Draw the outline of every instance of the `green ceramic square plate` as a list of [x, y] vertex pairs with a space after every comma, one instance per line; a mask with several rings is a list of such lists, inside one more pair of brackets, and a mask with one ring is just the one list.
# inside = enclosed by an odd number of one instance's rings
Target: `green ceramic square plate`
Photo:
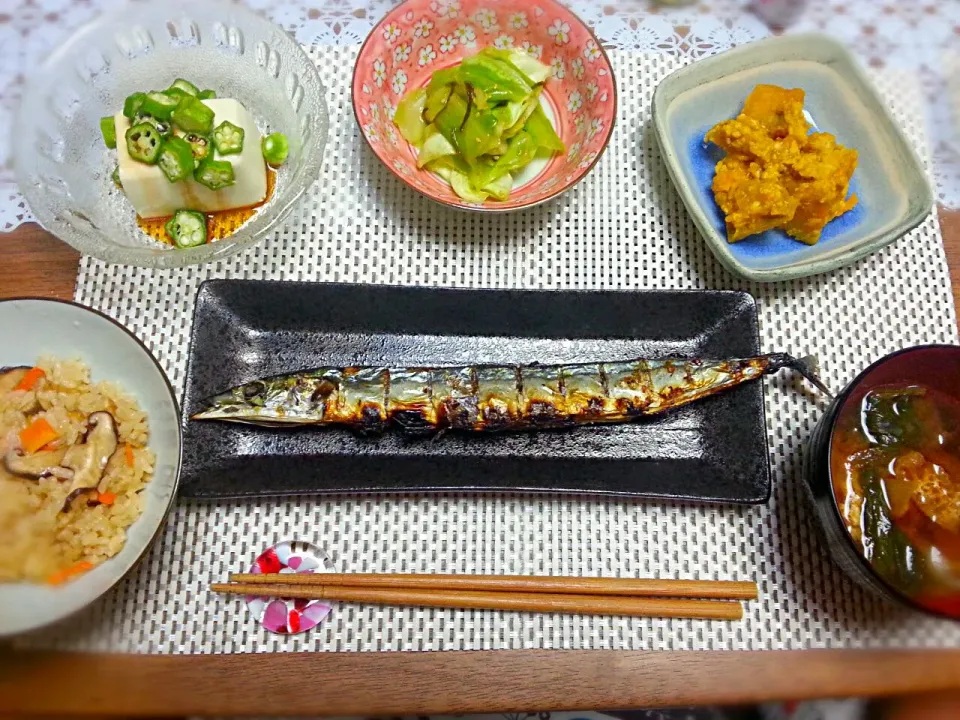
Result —
[[[930, 211], [934, 199], [922, 163], [860, 66], [843, 46], [822, 34], [807, 34], [761, 40], [709, 58], [676, 71], [663, 80], [654, 94], [653, 113], [655, 130], [668, 171], [694, 221], [719, 261], [731, 272], [754, 281], [781, 281], [829, 271], [854, 262], [894, 241], [918, 225]], [[856, 207], [827, 225], [817, 245], [806, 245], [775, 229], [732, 244], [727, 242], [724, 219], [710, 188], [716, 163], [724, 154], [720, 149], [703, 141], [706, 131], [721, 120], [735, 117], [754, 86], [763, 82], [806, 91], [804, 110], [814, 129], [832, 133], [842, 145], [857, 149], [860, 158], [850, 186], [860, 200]]]

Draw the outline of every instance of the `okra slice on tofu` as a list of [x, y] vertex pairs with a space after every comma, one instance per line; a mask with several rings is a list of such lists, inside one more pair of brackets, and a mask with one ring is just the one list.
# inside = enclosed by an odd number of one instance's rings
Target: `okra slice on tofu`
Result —
[[170, 118], [173, 112], [178, 106], [179, 102], [177, 98], [163, 92], [155, 91], [150, 91], [145, 97], [140, 107], [140, 112], [145, 113], [161, 120], [166, 120]]
[[273, 167], [277, 167], [281, 165], [286, 161], [289, 150], [289, 146], [288, 141], [285, 135], [281, 133], [271, 133], [263, 138], [261, 144], [262, 154], [266, 162]]
[[128, 152], [132, 159], [150, 165], [156, 164], [159, 157], [163, 142], [163, 138], [155, 126], [150, 123], [144, 122], [132, 126], [125, 132], [125, 139]]
[[111, 149], [116, 148], [116, 133], [115, 120], [113, 116], [105, 116], [100, 119], [100, 129], [106, 147]]
[[195, 133], [186, 133], [181, 136], [191, 147], [196, 166], [210, 155], [211, 141], [207, 136]]
[[177, 182], [188, 177], [193, 173], [195, 166], [192, 148], [188, 142], [175, 136], [167, 139], [163, 144], [158, 161], [158, 166], [170, 182]]
[[124, 116], [132, 120], [140, 111], [144, 98], [146, 97], [145, 93], [139, 92], [135, 92], [127, 97], [124, 102], [123, 111]]
[[200, 92], [199, 88], [192, 83], [182, 78], [177, 78], [173, 82], [168, 90], [175, 89], [187, 94], [194, 96], [198, 96]]
[[181, 248], [196, 247], [207, 242], [207, 218], [203, 213], [187, 209], [179, 209], [164, 226], [168, 236], [177, 247]]
[[170, 116], [176, 126], [185, 132], [190, 132], [208, 134], [213, 130], [214, 111], [197, 98], [193, 96], [184, 94]]
[[212, 190], [218, 190], [233, 185], [235, 181], [233, 166], [228, 160], [216, 160], [211, 158], [207, 158], [194, 170], [194, 179], [199, 183]]
[[161, 136], [165, 138], [171, 134], [172, 126], [169, 120], [162, 120], [145, 113], [139, 113], [132, 119], [132, 124], [147, 123], [151, 124], [157, 129]]
[[230, 122], [225, 120], [214, 129], [212, 137], [217, 152], [222, 155], [235, 154], [240, 153], [243, 148], [245, 130]]

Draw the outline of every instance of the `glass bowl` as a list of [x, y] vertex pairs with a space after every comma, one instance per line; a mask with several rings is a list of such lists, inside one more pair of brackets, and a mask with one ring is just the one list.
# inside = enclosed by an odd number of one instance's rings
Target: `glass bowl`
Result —
[[[25, 83], [24, 94], [14, 124], [14, 164], [18, 184], [36, 218], [43, 226], [82, 253], [109, 262], [161, 268], [176, 267], [222, 259], [249, 247], [266, 237], [290, 211], [295, 201], [319, 175], [329, 124], [323, 87], [314, 64], [286, 32], [239, 4], [171, 0], [163, 2], [130, 2], [84, 26], [50, 56]], [[254, 216], [228, 237], [196, 248], [177, 249], [148, 237], [137, 225], [133, 207], [111, 180], [116, 155], [104, 147], [99, 128], [99, 118], [116, 113], [127, 96], [136, 91], [167, 87], [178, 76], [216, 91], [218, 97], [239, 99], [253, 115], [261, 132], [283, 132], [290, 141], [289, 159], [278, 171], [275, 192]]]

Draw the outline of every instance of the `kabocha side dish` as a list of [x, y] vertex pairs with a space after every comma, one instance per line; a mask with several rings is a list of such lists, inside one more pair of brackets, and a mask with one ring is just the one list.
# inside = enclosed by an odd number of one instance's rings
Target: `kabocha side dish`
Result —
[[509, 199], [515, 176], [537, 158], [565, 152], [565, 147], [541, 105], [540, 98], [544, 85], [551, 76], [551, 69], [524, 51], [486, 48], [456, 65], [434, 72], [426, 86], [409, 91], [397, 106], [394, 121], [404, 138], [418, 149], [417, 166], [440, 175], [462, 199], [472, 202], [483, 202], [490, 198], [501, 201]]
[[0, 582], [60, 583], [80, 575], [118, 553], [124, 546], [127, 528], [141, 515], [143, 502], [140, 494], [153, 475], [154, 453], [146, 446], [148, 438], [147, 417], [132, 398], [110, 382], [90, 383], [89, 370], [80, 362], [42, 358], [35, 367], [0, 368], [0, 548]]
[[99, 121], [105, 145], [117, 151], [117, 166], [112, 179], [131, 202], [145, 231], [180, 248], [195, 247], [222, 236], [252, 215], [254, 209], [268, 199], [274, 180], [267, 168], [284, 164], [288, 152], [287, 139], [277, 132], [262, 138], [252, 115], [237, 99], [218, 99], [214, 90], [202, 90], [185, 79], [177, 79], [164, 91], [136, 92], [126, 98], [122, 110]]
[[834, 494], [848, 531], [871, 566], [886, 583], [921, 606], [934, 611], [960, 618], [960, 400], [923, 385], [902, 384], [873, 387], [859, 402], [848, 403], [839, 416], [831, 444], [830, 463]]
[[271, 426], [346, 425], [364, 434], [381, 432], [391, 423], [409, 435], [430, 435], [447, 429], [469, 431], [514, 431], [628, 422], [675, 408], [785, 368], [799, 372], [822, 391], [828, 391], [804, 362], [780, 353], [751, 358], [716, 361], [674, 359], [592, 363], [572, 365], [528, 365], [397, 368], [371, 367], [325, 368], [255, 381], [211, 398], [206, 409], [191, 416], [196, 420], [222, 420]]
[[715, 199], [725, 216], [728, 242], [734, 243], [755, 234], [778, 228], [791, 237], [810, 245], [817, 243], [826, 224], [856, 206], [858, 201], [855, 194], [848, 194], [850, 181], [857, 164], [857, 151], [838, 144], [834, 136], [825, 132], [813, 132], [803, 113], [804, 93], [803, 89], [786, 89], [771, 85], [757, 85], [745, 101], [742, 112], [737, 118], [720, 122], [706, 134], [705, 140], [722, 148], [727, 154], [717, 164], [712, 186]]

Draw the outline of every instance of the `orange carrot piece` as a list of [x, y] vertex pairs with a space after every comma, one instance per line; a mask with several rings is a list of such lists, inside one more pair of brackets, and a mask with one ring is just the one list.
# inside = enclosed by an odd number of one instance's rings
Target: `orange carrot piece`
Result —
[[126, 465], [132, 468], [134, 465], [134, 454], [132, 446], [126, 443], [124, 452], [125, 456]]
[[31, 390], [38, 381], [45, 376], [45, 372], [38, 367], [34, 367], [27, 371], [27, 372], [21, 380], [14, 388], [14, 390], [23, 391]]
[[103, 492], [99, 493], [97, 499], [99, 503], [106, 505], [111, 505], [115, 502], [117, 497], [115, 493], [108, 491]]
[[82, 561], [51, 575], [48, 579], [48, 584], [58, 585], [63, 583], [75, 576], [83, 573], [93, 568], [93, 564], [88, 561]]
[[29, 454], [35, 453], [45, 445], [57, 439], [58, 434], [45, 418], [42, 417], [35, 420], [22, 430], [20, 431], [19, 436], [20, 442], [24, 450]]

